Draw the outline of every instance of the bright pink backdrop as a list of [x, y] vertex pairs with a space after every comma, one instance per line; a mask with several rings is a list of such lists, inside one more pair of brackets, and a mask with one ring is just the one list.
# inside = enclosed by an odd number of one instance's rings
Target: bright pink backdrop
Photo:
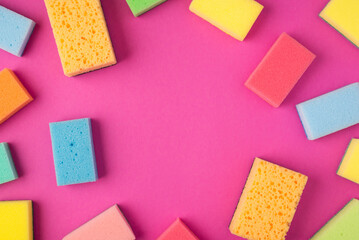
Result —
[[[113, 204], [118, 203], [126, 216], [139, 240], [153, 240], [163, 232], [177, 217], [181, 217], [201, 240], [216, 240], [239, 239], [229, 233], [228, 226], [250, 169], [253, 159], [257, 156], [308, 175], [309, 180], [288, 235], [288, 240], [308, 239], [331, 217], [353, 197], [359, 198], [359, 186], [336, 175], [338, 165], [351, 138], [359, 136], [359, 125], [315, 141], [307, 141], [295, 108], [295, 104], [359, 80], [359, 50], [317, 16], [328, 0], [307, 0], [299, 1], [277, 0], [259, 0], [264, 9], [244, 42], [233, 39], [193, 14], [188, 9], [191, 0], [170, 0], [138, 18], [134, 18], [124, 0], [101, 0], [118, 61], [117, 65], [73, 78], [64, 77], [43, 0], [1, 0], [2, 5], [33, 19], [38, 23], [21, 59], [0, 50], [0, 68], [12, 68], [36, 100], [0, 126], [0, 142], [9, 142], [20, 179], [0, 186], [0, 200], [30, 199], [34, 201], [35, 240], [57, 240]], [[274, 109], [242, 85], [276, 39], [284, 31], [291, 35], [318, 56], [280, 108]], [[58, 187], [56, 183], [48, 122], [88, 117], [93, 119], [94, 141], [100, 179], [95, 183]]]

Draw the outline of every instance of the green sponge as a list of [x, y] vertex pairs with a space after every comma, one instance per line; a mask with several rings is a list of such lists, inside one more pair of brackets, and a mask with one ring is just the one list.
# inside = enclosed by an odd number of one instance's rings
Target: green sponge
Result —
[[13, 162], [11, 154], [7, 143], [0, 143], [0, 184], [14, 180], [18, 178], [18, 176], [15, 168]]
[[162, 3], [166, 1], [167, 0], [126, 0], [134, 16], [137, 17], [142, 14], [148, 11]]
[[359, 239], [359, 200], [353, 199], [341, 210], [314, 235], [310, 240], [350, 240]]

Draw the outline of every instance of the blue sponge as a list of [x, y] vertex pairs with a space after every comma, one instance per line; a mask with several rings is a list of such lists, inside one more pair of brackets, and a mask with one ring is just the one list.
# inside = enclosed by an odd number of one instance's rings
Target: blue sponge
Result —
[[359, 83], [354, 83], [320, 96], [299, 104], [296, 107], [305, 130], [308, 140], [314, 140], [327, 135], [354, 125], [359, 123]]
[[31, 34], [35, 25], [35, 22], [6, 8], [0, 6], [0, 48], [4, 50], [17, 56], [21, 56]]
[[18, 178], [18, 176], [15, 168], [13, 162], [11, 154], [7, 143], [0, 143], [0, 184], [14, 180]]
[[80, 119], [60, 122], [50, 123], [50, 129], [52, 144], [55, 167], [57, 182], [57, 186], [89, 182], [93, 182], [97, 180], [97, 170], [92, 135], [91, 121], [88, 117], [83, 119]]

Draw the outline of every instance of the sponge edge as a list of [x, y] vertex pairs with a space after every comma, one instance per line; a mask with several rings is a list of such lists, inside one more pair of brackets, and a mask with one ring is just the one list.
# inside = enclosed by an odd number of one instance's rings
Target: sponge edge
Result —
[[137, 17], [150, 10], [159, 5], [163, 3], [168, 0], [126, 0], [126, 1], [130, 8], [134, 16]]
[[0, 184], [7, 182], [12, 181], [18, 178], [18, 175], [14, 165], [12, 157], [7, 143], [0, 143]]
[[359, 139], [352, 139], [348, 147], [340, 165], [338, 169], [337, 174], [342, 177], [359, 184]]
[[91, 220], [86, 223], [63, 238], [63, 240], [97, 240], [101, 239], [106, 240], [135, 240], [135, 235], [134, 235], [130, 226], [124, 216], [120, 210], [117, 205], [114, 205]]
[[261, 12], [264, 6], [253, 0], [220, 0], [222, 1], [214, 0], [193, 0], [190, 6], [189, 10], [210, 23], [238, 40], [243, 41]]
[[162, 235], [156, 239], [158, 240], [198, 240], [197, 236], [195, 236], [193, 232], [183, 223], [181, 219], [177, 218], [173, 224], [169, 227], [167, 229]]
[[23, 52], [32, 33], [36, 23], [32, 20], [23, 16], [4, 7], [0, 6], [0, 48], [6, 51], [19, 57], [23, 54]]

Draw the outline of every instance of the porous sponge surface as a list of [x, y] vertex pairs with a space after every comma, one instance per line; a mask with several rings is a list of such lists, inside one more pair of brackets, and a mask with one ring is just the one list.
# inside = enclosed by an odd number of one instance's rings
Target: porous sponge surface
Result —
[[65, 240], [101, 240], [99, 239], [108, 240], [135, 240], [135, 235], [134, 235], [130, 226], [118, 207], [114, 205], [88, 222], [83, 225], [69, 234], [62, 239]]
[[91, 122], [87, 117], [83, 119], [79, 119], [60, 122], [50, 123], [50, 129], [52, 144], [55, 167], [57, 182], [57, 186], [89, 182], [93, 182], [97, 180], [97, 170], [94, 149], [93, 144]]
[[33, 240], [33, 231], [32, 208], [32, 203], [29, 199], [24, 201], [0, 201], [0, 240]]
[[15, 74], [9, 69], [4, 68], [0, 73], [0, 124], [2, 123], [14, 114], [33, 100], [33, 99], [21, 83]]
[[34, 21], [8, 9], [0, 5], [0, 48], [4, 50], [17, 56], [21, 56], [30, 37], [32, 33], [35, 23]]
[[112, 65], [116, 63], [116, 59], [106, 24], [101, 5], [100, 0], [45, 0], [46, 7], [53, 31], [62, 65], [65, 75], [71, 77], [83, 73], [98, 69]]
[[287, 34], [286, 33], [282, 33], [255, 70], [250, 76], [245, 85], [251, 90], [270, 104], [275, 107], [279, 107], [284, 100], [307, 69], [316, 56], [301, 44]]
[[358, 228], [359, 222], [359, 200], [353, 199], [341, 210], [325, 225], [310, 239], [313, 240], [350, 240], [359, 239], [359, 232]]
[[308, 139], [313, 140], [341, 130], [356, 124], [359, 122], [359, 83], [353, 83], [336, 90], [304, 102], [297, 105], [297, 109]]
[[253, 0], [220, 0], [222, 1], [214, 0], [193, 0], [190, 6], [190, 10], [197, 15], [210, 23], [238, 40], [243, 41], [262, 10], [263, 6], [257, 2]]
[[343, 158], [338, 170], [337, 174], [340, 176], [359, 184], [359, 139], [352, 139]]
[[301, 174], [263, 160], [256, 158], [254, 162], [242, 194], [230, 225], [230, 232], [241, 237], [253, 240], [280, 240], [284, 239], [288, 231], [303, 191], [307, 181], [307, 176]]
[[320, 14], [321, 19], [322, 18], [354, 44], [359, 47], [359, 0], [331, 0], [326, 6]]
[[156, 239], [159, 240], [198, 240], [198, 239], [190, 229], [183, 223], [181, 219], [177, 219], [159, 238]]
[[136, 17], [148, 11], [162, 3], [166, 1], [167, 0], [126, 0], [134, 16], [136, 16]]
[[0, 143], [0, 184], [14, 180], [18, 178], [18, 177], [13, 161], [9, 148], [7, 143]]

